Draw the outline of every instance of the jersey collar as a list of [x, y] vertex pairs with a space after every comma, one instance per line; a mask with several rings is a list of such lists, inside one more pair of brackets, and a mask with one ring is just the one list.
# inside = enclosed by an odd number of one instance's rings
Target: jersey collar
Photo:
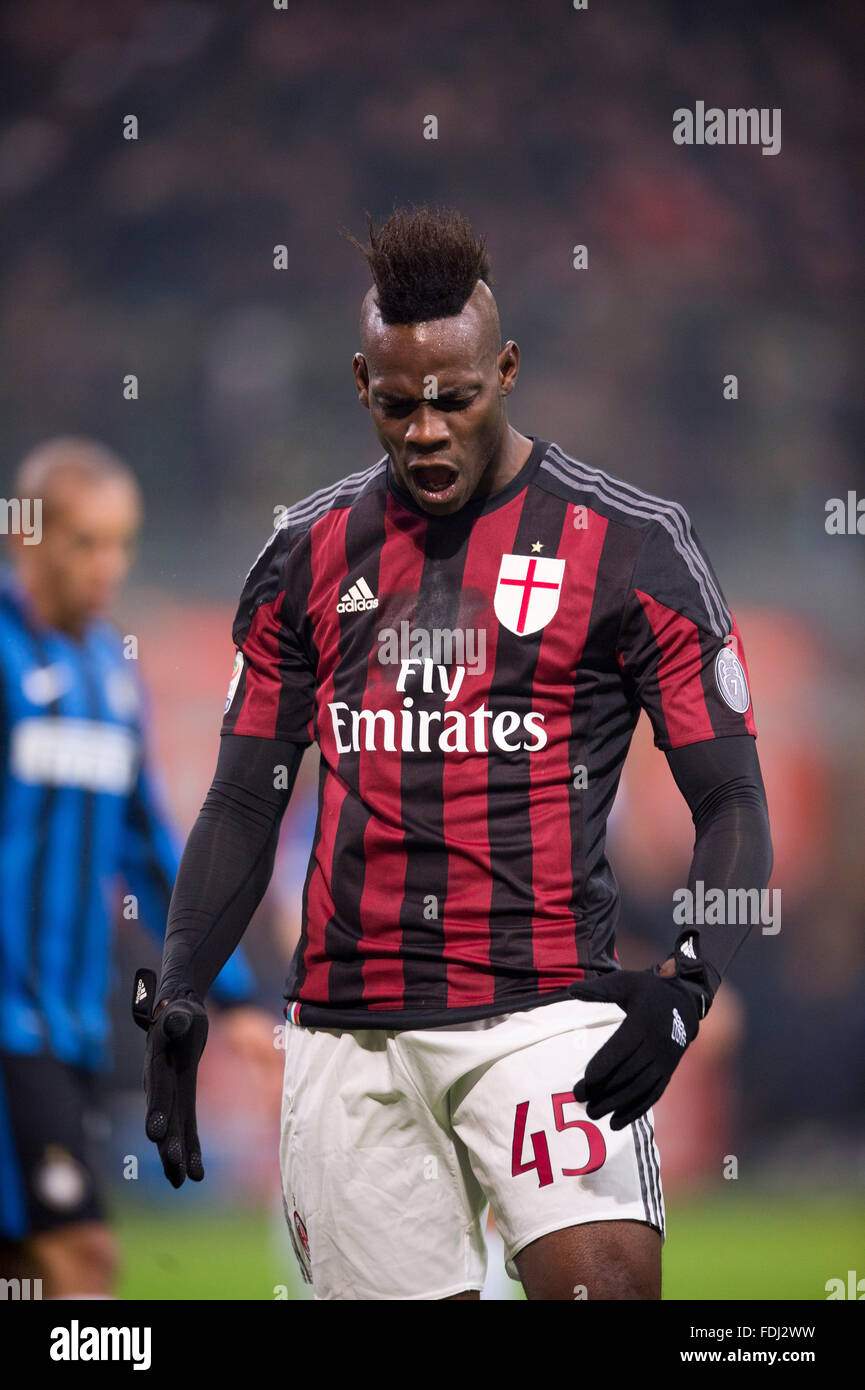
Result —
[[393, 475], [390, 458], [388, 456], [386, 473], [388, 490], [401, 506], [435, 524], [444, 524], [458, 517], [476, 517], [493, 511], [512, 500], [532, 481], [549, 447], [549, 443], [528, 434], [532, 442], [532, 448], [526, 461], [518, 472], [503, 489], [481, 498], [471, 498], [459, 511], [442, 516], [434, 516], [417, 504], [412, 496], [397, 483]]

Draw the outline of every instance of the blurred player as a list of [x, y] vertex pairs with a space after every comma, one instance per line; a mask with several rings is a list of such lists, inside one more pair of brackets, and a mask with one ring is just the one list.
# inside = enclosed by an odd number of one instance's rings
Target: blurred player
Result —
[[[18, 498], [42, 499], [41, 541], [31, 545], [22, 534], [12, 538], [15, 571], [4, 573], [0, 590], [0, 864], [0, 1263], [3, 1275], [41, 1276], [45, 1297], [111, 1296], [118, 1257], [88, 1152], [87, 1127], [105, 1054], [117, 878], [123, 877], [145, 924], [161, 942], [177, 860], [173, 834], [157, 797], [146, 756], [142, 696], [133, 661], [125, 660], [121, 638], [105, 619], [130, 563], [142, 512], [139, 489], [129, 467], [96, 441], [69, 437], [43, 443], [23, 461], [14, 484]], [[234, 1007], [226, 1020], [246, 1054], [273, 1053], [272, 1021], [257, 1009]], [[241, 1006], [252, 998], [253, 979], [239, 955], [224, 968], [213, 992], [220, 1003]]]
[[659, 1299], [664, 1209], [651, 1109], [691, 1041], [750, 922], [677, 929], [668, 959], [646, 972], [621, 969], [613, 947], [619, 891], [604, 852], [605, 826], [638, 714], [645, 709], [697, 827], [690, 886], [762, 888], [772, 854], [747, 681], [734, 622], [683, 509], [573, 460], [558, 445], [516, 432], [505, 414], [520, 364], [516, 342], [502, 343], [487, 254], [461, 216], [421, 210], [395, 213], [363, 248], [375, 282], [364, 301], [353, 375], [386, 456], [291, 508], [249, 572], [233, 630], [238, 653], [227, 702], [216, 778], [188, 842], [173, 898], [146, 1059], [147, 1127], [173, 1184], [204, 1175], [194, 1115], [194, 1078], [207, 1027], [201, 1002], [268, 884], [280, 819], [305, 745], [321, 746], [319, 818], [304, 894], [304, 928], [287, 983], [287, 1033], [281, 1157], [286, 1213], [300, 1263], [322, 1299], [475, 1299], [485, 1279], [483, 1216], [491, 1203], [509, 1269], [532, 1299]]

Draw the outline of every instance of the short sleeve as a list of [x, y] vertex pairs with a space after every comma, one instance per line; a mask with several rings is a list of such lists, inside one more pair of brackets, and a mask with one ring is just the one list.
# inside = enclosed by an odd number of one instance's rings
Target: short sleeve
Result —
[[236, 649], [235, 662], [227, 695], [221, 733], [273, 738], [305, 745], [311, 744], [315, 691], [315, 672], [299, 630], [307, 607], [302, 566], [292, 563], [283, 534], [277, 531], [259, 556], [248, 575], [239, 602], [232, 630]]
[[756, 733], [747, 668], [740, 632], [722, 594], [718, 581], [688, 518], [681, 508], [671, 503], [663, 521], [654, 521], [645, 533], [626, 596], [617, 646], [619, 663], [651, 721], [656, 745], [666, 751], [713, 738]]

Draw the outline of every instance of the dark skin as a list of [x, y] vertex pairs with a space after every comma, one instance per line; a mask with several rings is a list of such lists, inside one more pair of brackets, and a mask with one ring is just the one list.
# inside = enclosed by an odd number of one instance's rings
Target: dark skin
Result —
[[[479, 280], [461, 315], [414, 324], [388, 325], [381, 319], [374, 289], [367, 293], [361, 312], [361, 348], [352, 361], [359, 402], [369, 410], [376, 433], [389, 457], [395, 479], [430, 516], [445, 516], [457, 512], [470, 498], [491, 495], [505, 487], [527, 462], [532, 442], [509, 425], [505, 402], [517, 383], [520, 357], [518, 345], [509, 339], [502, 348], [496, 300], [485, 283]], [[587, 1299], [658, 1300], [661, 1296], [661, 1240], [658, 1231], [644, 1223], [629, 1220], [582, 1223], [550, 1233], [527, 1245], [514, 1259], [528, 1300], [574, 1300], [576, 1287], [585, 1286]], [[478, 1300], [478, 1291], [466, 1291], [444, 1301]], [[665, 976], [676, 973], [672, 957], [660, 970]]]
[[[472, 497], [481, 497], [501, 490], [519, 471], [531, 452], [531, 441], [508, 425], [505, 401], [516, 385], [520, 355], [518, 346], [511, 339], [501, 348], [497, 309], [490, 289], [479, 280], [461, 315], [417, 324], [386, 325], [381, 318], [373, 290], [365, 297], [361, 317], [361, 351], [354, 356], [353, 367], [359, 400], [370, 412], [376, 433], [391, 460], [395, 480], [431, 515], [448, 515], [460, 509]], [[430, 497], [420, 486], [419, 475], [433, 463], [444, 470], [453, 487], [440, 501]], [[424, 397], [431, 388], [438, 392], [435, 398]]]
[[[657, 1230], [643, 1223], [632, 1221], [586, 1222], [552, 1232], [527, 1245], [516, 1257], [515, 1262], [528, 1301], [557, 1301], [637, 1300], [650, 1301], [661, 1298], [661, 1241]], [[480, 1300], [478, 1291], [466, 1291], [445, 1301]]]

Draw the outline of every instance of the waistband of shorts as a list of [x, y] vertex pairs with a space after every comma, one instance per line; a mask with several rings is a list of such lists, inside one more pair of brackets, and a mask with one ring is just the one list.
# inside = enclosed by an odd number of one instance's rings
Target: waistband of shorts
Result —
[[317, 1005], [295, 999], [287, 1000], [284, 1013], [287, 1022], [296, 1026], [340, 1030], [364, 1030], [403, 1031], [452, 1026], [481, 1019], [498, 1017], [572, 999], [570, 988], [482, 1005], [454, 1009], [425, 1011], [417, 1010], [391, 1011], [345, 1010]]

